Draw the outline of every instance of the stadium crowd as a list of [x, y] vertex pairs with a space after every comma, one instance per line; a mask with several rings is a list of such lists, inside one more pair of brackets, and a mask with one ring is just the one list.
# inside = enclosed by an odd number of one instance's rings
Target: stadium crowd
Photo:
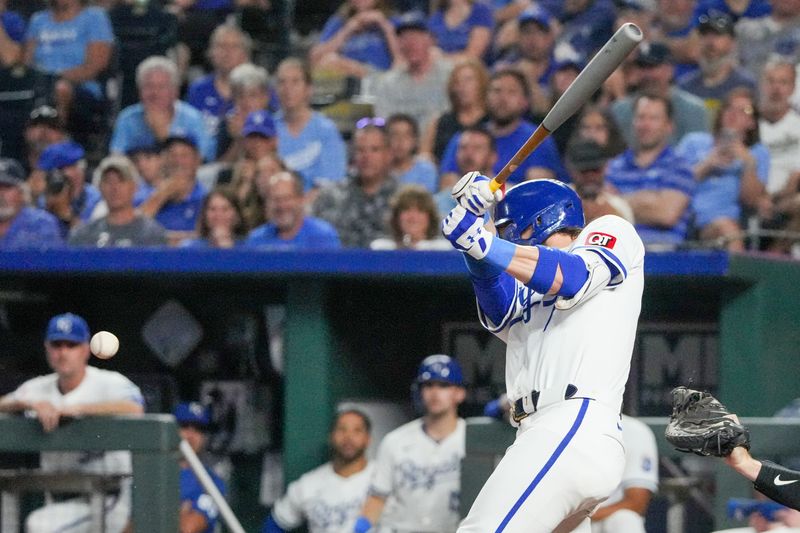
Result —
[[0, 249], [70, 246], [170, 246], [288, 250], [303, 248], [447, 249], [438, 233], [439, 220], [452, 206], [448, 191], [460, 175], [474, 169], [493, 174], [511, 157], [596, 51], [622, 22], [633, 21], [645, 31], [645, 41], [586, 104], [511, 175], [510, 186], [525, 179], [550, 178], [573, 183], [590, 218], [614, 212], [632, 221], [651, 250], [701, 246], [800, 255], [800, 91], [796, 90], [796, 63], [800, 50], [800, 2], [794, 0], [445, 0], [437, 1], [345, 0], [326, 22], [305, 37], [286, 27], [292, 18], [282, 3], [259, 0], [0, 0]]

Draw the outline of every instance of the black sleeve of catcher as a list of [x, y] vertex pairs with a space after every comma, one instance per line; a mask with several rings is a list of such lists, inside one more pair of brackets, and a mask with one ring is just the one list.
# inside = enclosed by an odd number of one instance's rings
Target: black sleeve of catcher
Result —
[[800, 472], [788, 469], [772, 462], [760, 460], [762, 466], [754, 483], [754, 488], [775, 501], [796, 510], [800, 510]]

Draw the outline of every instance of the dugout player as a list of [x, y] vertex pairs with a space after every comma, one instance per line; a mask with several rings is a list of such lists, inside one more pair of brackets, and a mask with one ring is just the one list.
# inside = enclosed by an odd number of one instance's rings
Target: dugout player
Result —
[[589, 515], [619, 484], [626, 464], [619, 415], [628, 374], [643, 290], [644, 245], [631, 224], [614, 215], [601, 216], [585, 227], [581, 201], [573, 190], [559, 181], [529, 180], [511, 188], [493, 209], [497, 237], [484, 228], [483, 214], [496, 202], [485, 177], [474, 172], [465, 175], [452, 189], [458, 204], [443, 221], [443, 232], [455, 248], [463, 252], [477, 298], [481, 323], [506, 343], [506, 391], [513, 410], [511, 420], [518, 429], [516, 439], [485, 484], [459, 528], [459, 533], [515, 532], [536, 533], [591, 531]]
[[[179, 491], [181, 504], [179, 514], [179, 529], [181, 533], [211, 533], [215, 531], [219, 515], [219, 510], [213, 499], [208, 495], [187, 461], [182, 459], [180, 465], [180, 472]], [[207, 408], [198, 402], [183, 402], [176, 406], [173, 413], [179, 426], [180, 437], [187, 442], [195, 453], [199, 455], [203, 452], [207, 438], [207, 430], [210, 424], [210, 414]], [[225, 493], [225, 484], [211, 468], [205, 469], [221, 493]]]
[[367, 494], [368, 485], [373, 471], [373, 465], [366, 460], [366, 451], [370, 444], [371, 422], [367, 415], [357, 409], [344, 409], [337, 414], [330, 432], [331, 460], [304, 475], [289, 485], [286, 494], [276, 502], [262, 529], [262, 533], [279, 533], [296, 528], [306, 522], [310, 533], [351, 533]]
[[[27, 380], [14, 391], [0, 399], [0, 412], [27, 412], [39, 419], [45, 432], [56, 430], [62, 417], [74, 417], [86, 415], [119, 415], [143, 413], [144, 400], [138, 387], [121, 374], [88, 366], [90, 331], [85, 320], [76, 314], [67, 313], [55, 316], [49, 321], [44, 342], [48, 363], [54, 373]], [[30, 533], [64, 531], [89, 533], [91, 513], [88, 496], [55, 494], [47, 496], [45, 506], [33, 511], [26, 520], [26, 531]], [[131, 474], [131, 457], [128, 451], [101, 452], [42, 452], [41, 457], [41, 469], [50, 472], [80, 472], [118, 474]], [[130, 513], [131, 479], [125, 478], [118, 492], [107, 495], [105, 502], [105, 532], [118, 533], [127, 525]]]
[[459, 520], [460, 464], [465, 454], [465, 421], [458, 416], [457, 407], [466, 399], [461, 367], [456, 360], [446, 355], [437, 354], [426, 357], [422, 362], [412, 387], [415, 403], [419, 403], [424, 411], [423, 416], [399, 427], [385, 436], [379, 448], [367, 499], [353, 530], [354, 533], [450, 533], [456, 530]]

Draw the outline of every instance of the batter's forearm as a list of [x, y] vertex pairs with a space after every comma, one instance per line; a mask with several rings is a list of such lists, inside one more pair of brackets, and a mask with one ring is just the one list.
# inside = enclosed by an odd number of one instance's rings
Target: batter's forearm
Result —
[[768, 461], [760, 461], [761, 467], [754, 482], [754, 488], [768, 497], [795, 510], [800, 510], [800, 472], [789, 469]]

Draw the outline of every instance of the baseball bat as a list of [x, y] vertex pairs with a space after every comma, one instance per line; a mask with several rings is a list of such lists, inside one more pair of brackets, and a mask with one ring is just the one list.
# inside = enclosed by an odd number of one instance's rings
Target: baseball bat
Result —
[[602, 47], [561, 96], [533, 133], [493, 179], [489, 185], [493, 193], [505, 183], [508, 178], [546, 138], [583, 105], [621, 63], [624, 59], [642, 40], [643, 34], [640, 28], [632, 23], [624, 23]]

